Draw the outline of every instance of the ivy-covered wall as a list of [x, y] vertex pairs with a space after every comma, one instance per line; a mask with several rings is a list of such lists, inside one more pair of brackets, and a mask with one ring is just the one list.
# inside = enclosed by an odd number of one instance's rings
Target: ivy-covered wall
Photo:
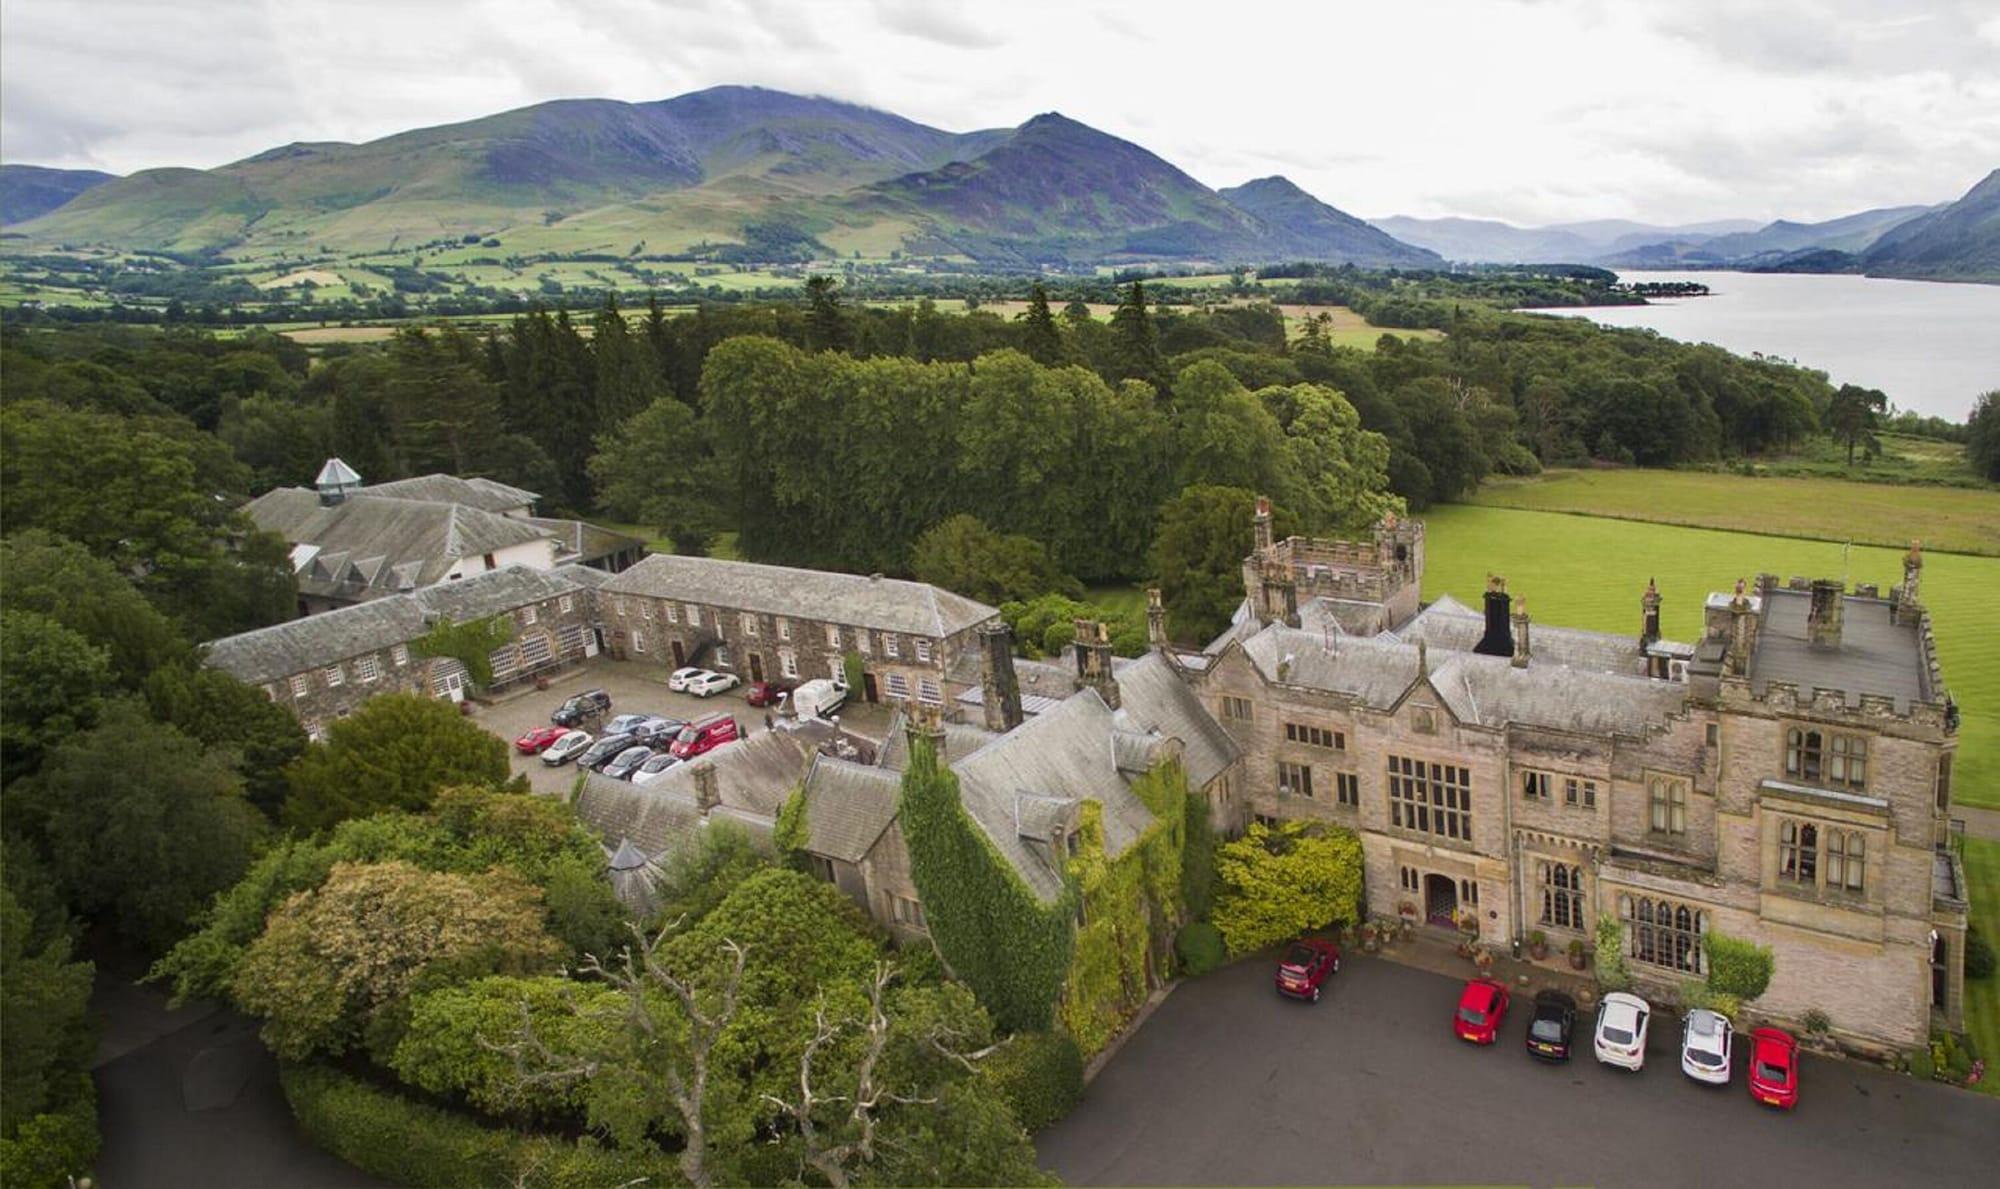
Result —
[[929, 741], [914, 740], [899, 797], [900, 822], [910, 855], [912, 879], [920, 894], [932, 939], [954, 974], [968, 985], [999, 1026], [1010, 1031], [1045, 1029], [1051, 1022], [1072, 954], [1073, 888], [1053, 906], [1041, 903], [962, 807], [956, 775], [939, 763]]
[[1170, 962], [1174, 935], [1184, 917], [1181, 876], [1186, 826], [1187, 779], [1179, 758], [1164, 760], [1131, 787], [1157, 818], [1152, 826], [1114, 861], [1105, 854], [1101, 805], [1089, 801], [1080, 806], [1076, 854], [1067, 865], [1065, 895], [1052, 906], [1039, 901], [960, 804], [957, 779], [924, 741], [916, 742], [903, 780], [898, 812], [910, 855], [912, 877], [921, 896], [932, 939], [955, 975], [966, 983], [1001, 1026], [1010, 1030], [1041, 1029], [1057, 1018], [1087, 1056], [1103, 1048], [1143, 1004]]
[[1088, 801], [1081, 807], [1078, 852], [1068, 865], [1069, 879], [1083, 907], [1065, 980], [1059, 1017], [1087, 1057], [1103, 1048], [1142, 1005], [1169, 962], [1174, 934], [1183, 918], [1181, 874], [1185, 827], [1186, 776], [1179, 760], [1167, 760], [1132, 785], [1132, 790], [1158, 819], [1136, 842], [1114, 860], [1105, 854], [1101, 805]]

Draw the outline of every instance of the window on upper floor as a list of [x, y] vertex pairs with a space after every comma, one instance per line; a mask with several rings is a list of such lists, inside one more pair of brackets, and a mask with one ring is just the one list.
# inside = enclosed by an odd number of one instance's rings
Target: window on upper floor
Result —
[[701, 623], [701, 610], [699, 606], [692, 604], [685, 604], [686, 623], [692, 627], [699, 627]]
[[1358, 807], [1359, 797], [1358, 774], [1347, 772], [1336, 773], [1337, 800], [1340, 805], [1351, 807]]
[[1686, 833], [1686, 806], [1687, 786], [1685, 781], [1669, 777], [1655, 776], [1649, 779], [1650, 818], [1648, 827], [1655, 833], [1679, 836]]
[[1551, 800], [1551, 789], [1553, 778], [1548, 772], [1524, 771], [1522, 775], [1522, 790], [1524, 799], [1539, 801], [1546, 803]]
[[928, 638], [919, 636], [914, 638], [914, 649], [916, 660], [927, 663], [932, 660], [932, 641]]
[[1471, 841], [1471, 798], [1469, 769], [1462, 766], [1431, 762], [1393, 755], [1387, 758], [1388, 794], [1392, 825], [1398, 828], [1464, 841]]
[[1858, 894], [1866, 889], [1866, 838], [1862, 832], [1789, 819], [1779, 822], [1777, 879], [1781, 882], [1816, 891]]
[[1827, 889], [1855, 893], [1863, 891], [1865, 882], [1865, 836], [1858, 832], [1828, 829], [1826, 845], [1825, 884]]
[[1278, 772], [1278, 791], [1281, 796], [1297, 795], [1309, 798], [1313, 796], [1312, 771], [1311, 766], [1281, 761], [1277, 766]]
[[1344, 734], [1337, 730], [1287, 721], [1284, 725], [1286, 741], [1303, 745], [1339, 751], [1345, 749]]
[[1781, 881], [1811, 886], [1817, 884], [1818, 854], [1818, 828], [1815, 824], [1785, 820], [1779, 824], [1778, 877]]
[[1792, 727], [1786, 731], [1784, 770], [1788, 778], [1839, 788], [1861, 789], [1866, 787], [1868, 741], [1865, 735], [1825, 731], [1810, 727]]
[[537, 608], [531, 604], [519, 608], [519, 622], [524, 626], [532, 626], [536, 624], [538, 616]]
[[376, 657], [371, 654], [357, 659], [355, 663], [357, 680], [363, 683], [372, 683], [380, 677], [379, 663]]
[[1250, 699], [1225, 695], [1220, 702], [1221, 717], [1228, 720], [1247, 722], [1253, 719], [1253, 708]]
[[1565, 805], [1588, 809], [1595, 809], [1597, 787], [1595, 781], [1576, 777], [1566, 777], [1564, 781], [1565, 796]]
[[301, 698], [307, 696], [310, 691], [310, 678], [305, 674], [294, 674], [289, 680], [290, 689], [294, 697]]
[[777, 635], [779, 639], [789, 641], [791, 637], [791, 630], [789, 620], [784, 617], [776, 617], [774, 622]]
[[900, 657], [900, 649], [899, 636], [892, 632], [883, 632], [882, 637], [883, 653], [888, 658], [894, 659]]
[[559, 614], [568, 614], [574, 609], [573, 596], [569, 595], [561, 595], [558, 600], [558, 610]]
[[399, 667], [406, 665], [409, 659], [409, 654], [406, 645], [399, 643], [392, 647], [391, 652], [392, 663]]
[[342, 667], [338, 664], [326, 667], [323, 671], [326, 683], [330, 688], [340, 686], [344, 681], [344, 673]]
[[825, 627], [825, 638], [828, 647], [838, 649], [842, 642], [841, 630], [838, 625], [828, 624]]
[[759, 626], [757, 618], [754, 614], [745, 612], [740, 614], [739, 618], [741, 633], [744, 637], [757, 637], [759, 633]]
[[859, 629], [854, 633], [855, 649], [862, 656], [870, 656], [872, 652], [871, 645], [871, 634], [865, 629]]

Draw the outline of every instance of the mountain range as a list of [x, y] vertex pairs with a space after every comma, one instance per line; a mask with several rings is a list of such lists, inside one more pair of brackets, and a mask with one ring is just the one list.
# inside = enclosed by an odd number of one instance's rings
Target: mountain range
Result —
[[82, 192], [100, 184], [115, 180], [116, 175], [93, 170], [68, 170], [29, 165], [0, 164], [0, 227], [31, 219], [61, 207]]
[[1673, 239], [1700, 241], [1719, 235], [1755, 230], [1759, 224], [1750, 220], [1729, 220], [1681, 225], [1657, 225], [1624, 220], [1600, 220], [1524, 228], [1493, 220], [1454, 217], [1426, 218], [1391, 216], [1372, 220], [1373, 224], [1403, 241], [1435, 251], [1449, 259], [1467, 263], [1582, 263], [1646, 244]]
[[1052, 112], [1015, 127], [953, 134], [865, 106], [750, 87], [719, 87], [648, 104], [585, 99], [550, 102], [453, 125], [413, 130], [366, 143], [295, 143], [211, 170], [156, 168], [79, 190], [69, 201], [10, 226], [10, 234], [38, 243], [94, 244], [251, 258], [275, 254], [383, 252], [449, 239], [493, 239], [519, 253], [708, 254], [741, 259], [906, 254], [955, 256], [996, 265], [1068, 265], [1152, 261], [1253, 262], [1299, 258], [1380, 266], [1437, 266], [1441, 258], [1394, 238], [1274, 177], [1218, 193], [1148, 150]]

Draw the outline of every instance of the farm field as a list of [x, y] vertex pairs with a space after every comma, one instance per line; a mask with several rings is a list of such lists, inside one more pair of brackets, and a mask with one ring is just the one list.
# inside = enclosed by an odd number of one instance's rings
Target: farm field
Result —
[[1629, 469], [1621, 470], [1552, 470], [1528, 479], [1489, 479], [1472, 499], [1480, 505], [1610, 517], [1832, 541], [1847, 540], [1903, 548], [1916, 536], [1930, 549], [2000, 555], [2000, 490], [1862, 483], [1830, 478], [1760, 478], [1710, 472]]
[[[1546, 623], [1636, 634], [1640, 624], [1640, 595], [1649, 576], [1657, 579], [1663, 598], [1663, 630], [1670, 639], [1697, 640], [1704, 596], [1766, 571], [1781, 575], [1837, 576], [1889, 586], [1901, 580], [1900, 550], [1856, 545], [1844, 566], [1841, 544], [1505, 508], [1453, 505], [1427, 512], [1425, 599], [1447, 594], [1476, 607], [1489, 571], [1506, 575], [1511, 593], [1526, 599], [1535, 619]], [[1931, 552], [1924, 563], [1923, 598], [1933, 617], [1944, 678], [1962, 713], [1954, 797], [1961, 803], [2000, 808], [2000, 596], [2000, 559]]]

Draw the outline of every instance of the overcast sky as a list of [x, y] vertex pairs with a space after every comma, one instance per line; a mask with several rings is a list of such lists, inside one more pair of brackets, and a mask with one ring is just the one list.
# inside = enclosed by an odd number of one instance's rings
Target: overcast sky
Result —
[[1867, 207], [1953, 199], [2000, 163], [2000, 3], [1849, 0], [1607, 2], [1603, 0], [1192, 0], [947, 2], [943, 0], [3, 0], [0, 4], [0, 159], [124, 172], [165, 165], [215, 166], [291, 140], [363, 140], [564, 96], [649, 101], [721, 83], [757, 84], [863, 102], [954, 131], [1013, 124], [1052, 109], [1148, 147], [1215, 187], [1281, 172], [1325, 200], [1357, 214], [1471, 215], [1527, 223], [1606, 218], [1677, 222], [1727, 217], [1824, 219]]

